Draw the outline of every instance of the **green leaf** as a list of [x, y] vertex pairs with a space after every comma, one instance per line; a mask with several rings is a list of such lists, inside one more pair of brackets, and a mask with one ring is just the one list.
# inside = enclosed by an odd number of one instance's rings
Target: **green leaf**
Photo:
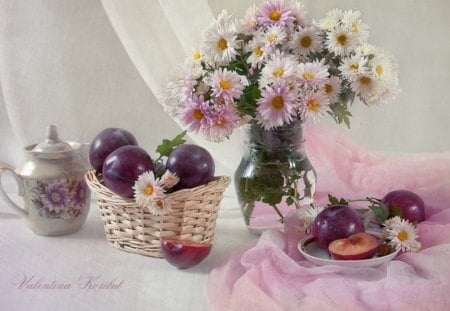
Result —
[[383, 206], [369, 206], [369, 207], [375, 216], [377, 223], [381, 225], [382, 224], [389, 218], [389, 211], [387, 207]]
[[333, 112], [329, 112], [329, 113], [335, 120], [340, 125], [343, 121], [347, 126], [349, 129], [350, 125], [350, 117], [353, 115], [348, 111], [347, 106], [339, 102], [338, 102], [330, 106], [332, 111]]
[[391, 214], [390, 216], [392, 217], [399, 216], [401, 219], [403, 215], [402, 209], [399, 207], [395, 205], [394, 205], [392, 206], [391, 207]]
[[348, 205], [348, 201], [343, 198], [337, 199], [339, 198], [332, 196], [334, 195], [328, 194], [328, 197], [330, 204], [327, 205]]
[[182, 138], [186, 135], [187, 131], [185, 130], [174, 138], [173, 140], [163, 139], [163, 140], [161, 144], [157, 146], [156, 150], [160, 155], [160, 157], [165, 156], [167, 157], [176, 147], [185, 143], [185, 140]]

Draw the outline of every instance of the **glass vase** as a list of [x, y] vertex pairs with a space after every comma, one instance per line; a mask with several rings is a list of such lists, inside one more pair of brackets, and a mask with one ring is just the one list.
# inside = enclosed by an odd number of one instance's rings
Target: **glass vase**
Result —
[[284, 218], [289, 211], [303, 205], [312, 204], [316, 180], [316, 174], [305, 152], [303, 134], [304, 126], [300, 120], [271, 130], [266, 130], [259, 124], [248, 124], [244, 126], [245, 135], [243, 146], [243, 155], [240, 163], [235, 173], [234, 179], [237, 196], [245, 223], [250, 231], [258, 233], [271, 229], [282, 229]]

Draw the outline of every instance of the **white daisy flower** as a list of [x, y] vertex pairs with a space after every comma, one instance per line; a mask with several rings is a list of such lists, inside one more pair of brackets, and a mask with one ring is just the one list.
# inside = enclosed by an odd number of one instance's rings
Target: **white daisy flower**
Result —
[[211, 84], [212, 92], [216, 97], [221, 97], [227, 101], [231, 101], [240, 97], [243, 93], [245, 87], [248, 83], [246, 77], [240, 75], [233, 71], [226, 69], [219, 68], [213, 72], [211, 76], [207, 79], [207, 83]]
[[305, 206], [301, 206], [298, 210], [298, 216], [302, 222], [302, 230], [307, 234], [309, 234], [311, 230], [312, 225], [314, 222], [318, 214], [324, 210], [324, 208], [320, 206], [307, 205]]
[[326, 44], [329, 50], [337, 55], [341, 55], [344, 56], [349, 54], [354, 51], [356, 47], [358, 42], [356, 37], [351, 30], [344, 28], [336, 28], [327, 33]]
[[303, 4], [295, 0], [292, 0], [289, 4], [289, 8], [297, 24], [301, 27], [306, 27], [308, 26], [308, 22], [306, 19], [307, 12]]
[[170, 198], [170, 197], [163, 195], [165, 196], [157, 197], [153, 198], [150, 203], [146, 206], [151, 214], [156, 215], [154, 216], [166, 215], [172, 212], [172, 202]]
[[316, 24], [320, 29], [325, 30], [331, 30], [335, 28], [339, 25], [340, 20], [342, 19], [343, 13], [340, 9], [333, 9], [326, 14], [325, 18], [322, 19], [317, 23]]
[[359, 45], [358, 45], [355, 50], [355, 53], [363, 57], [367, 57], [369, 55], [373, 54], [378, 53], [378, 49], [374, 46], [370, 44], [366, 43], [364, 43]]
[[286, 40], [287, 36], [287, 34], [284, 28], [278, 25], [271, 25], [264, 33], [264, 41], [267, 47], [272, 47], [273, 49], [276, 45], [281, 44]]
[[261, 72], [260, 86], [263, 87], [271, 83], [275, 83], [286, 82], [295, 79], [296, 73], [297, 63], [291, 57], [287, 57], [277, 52], [267, 63]]
[[389, 57], [382, 53], [373, 53], [374, 57], [370, 60], [371, 69], [374, 74], [379, 80], [382, 84], [388, 87], [395, 83], [397, 77], [395, 73], [397, 65], [392, 61]]
[[366, 72], [358, 75], [351, 81], [351, 86], [354, 92], [360, 96], [367, 104], [373, 104], [377, 100], [380, 95], [380, 84], [376, 77], [370, 72]]
[[328, 81], [329, 74], [328, 70], [328, 66], [327, 66], [318, 61], [314, 62], [300, 63], [298, 68], [299, 72], [299, 80], [301, 84], [308, 87], [315, 86], [320, 86], [324, 84]]
[[302, 99], [302, 104], [300, 110], [301, 115], [304, 120], [309, 119], [316, 121], [321, 117], [326, 114], [329, 108], [330, 103], [327, 95], [322, 91], [316, 92], [307, 92]]
[[204, 54], [209, 56], [210, 60], [215, 64], [221, 65], [229, 62], [235, 58], [239, 47], [238, 41], [235, 35], [234, 27], [224, 24], [222, 27], [215, 24], [206, 30], [203, 34], [202, 51], [203, 49]]
[[258, 10], [255, 4], [254, 4], [248, 8], [243, 18], [240, 23], [240, 32], [241, 32], [245, 34], [251, 34], [256, 30], [257, 26], [257, 12]]
[[246, 52], [250, 52], [251, 53], [249, 57], [247, 59], [247, 63], [251, 65], [252, 68], [259, 68], [263, 62], [265, 58], [265, 43], [262, 38], [260, 34], [256, 34], [253, 39], [253, 40], [250, 41], [246, 47]]
[[367, 58], [359, 55], [353, 55], [351, 56], [345, 57], [342, 59], [342, 63], [339, 67], [339, 69], [344, 77], [345, 78], [349, 80], [353, 80], [354, 79], [359, 75], [363, 74], [366, 71], [367, 67]]
[[135, 183], [133, 187], [134, 192], [134, 196], [137, 204], [144, 206], [148, 206], [155, 197], [159, 197], [164, 196], [164, 191], [159, 179], [155, 179], [154, 173], [151, 171], [146, 171], [139, 176]]
[[314, 28], [310, 27], [311, 28], [306, 28], [302, 29], [294, 34], [292, 42], [290, 41], [291, 48], [294, 52], [296, 54], [300, 56], [307, 56], [309, 53], [319, 51], [321, 48], [321, 40], [317, 33], [315, 32]]
[[323, 86], [323, 90], [329, 98], [330, 104], [337, 102], [341, 89], [341, 85], [342, 81], [337, 77], [333, 76], [329, 78], [329, 79]]
[[403, 251], [412, 252], [416, 252], [421, 249], [421, 244], [418, 240], [419, 236], [418, 237], [417, 231], [413, 224], [408, 221], [409, 220], [402, 219], [398, 216], [397, 216], [384, 223], [387, 234], [387, 239], [389, 240], [389, 244], [396, 249], [400, 249]]
[[171, 172], [170, 170], [166, 170], [162, 176], [161, 177], [161, 183], [164, 187], [169, 188], [169, 189], [173, 187], [178, 183], [180, 179], [176, 174]]
[[368, 26], [360, 20], [361, 13], [359, 11], [355, 11], [349, 10], [350, 11], [345, 11], [342, 17], [342, 23], [344, 27], [352, 31], [359, 43], [363, 43], [367, 41], [368, 37], [369, 37]]

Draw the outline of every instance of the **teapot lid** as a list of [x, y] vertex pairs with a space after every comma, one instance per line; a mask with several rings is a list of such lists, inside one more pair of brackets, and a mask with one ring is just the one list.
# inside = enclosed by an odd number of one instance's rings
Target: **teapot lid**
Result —
[[59, 139], [57, 129], [55, 125], [49, 125], [47, 128], [46, 138], [45, 141], [38, 144], [32, 149], [32, 153], [59, 153], [73, 150], [73, 148], [70, 144]]

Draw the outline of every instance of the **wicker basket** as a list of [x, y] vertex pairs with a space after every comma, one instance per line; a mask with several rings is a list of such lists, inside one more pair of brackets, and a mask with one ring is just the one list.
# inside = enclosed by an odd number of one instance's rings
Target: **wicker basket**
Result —
[[136, 204], [135, 199], [125, 199], [115, 194], [103, 185], [102, 175], [92, 170], [86, 173], [86, 180], [91, 190], [96, 194], [101, 216], [104, 222], [104, 229], [108, 243], [114, 247], [129, 252], [153, 257], [162, 258], [160, 247], [161, 239], [169, 237], [194, 241], [201, 243], [211, 243], [213, 239], [217, 216], [223, 194], [231, 179], [227, 176], [217, 177], [208, 184], [189, 189], [183, 189], [169, 194], [172, 202], [172, 212], [164, 216], [155, 216], [149, 213], [147, 209]]

